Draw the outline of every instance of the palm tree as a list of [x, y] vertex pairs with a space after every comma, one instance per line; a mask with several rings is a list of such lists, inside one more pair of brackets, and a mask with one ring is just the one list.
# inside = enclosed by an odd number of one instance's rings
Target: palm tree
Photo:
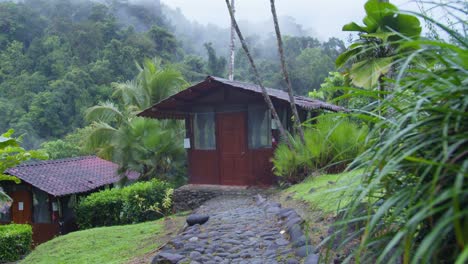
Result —
[[299, 115], [296, 106], [292, 86], [287, 69], [284, 55], [282, 39], [277, 16], [276, 11], [274, 0], [270, 0], [271, 6], [271, 10], [273, 18], [275, 29], [278, 45], [278, 50], [280, 55], [282, 71], [283, 73], [284, 79], [287, 85], [290, 102], [290, 106], [294, 117], [295, 126], [299, 134], [301, 140], [304, 145], [305, 143], [304, 132], [301, 125]]
[[142, 67], [138, 65], [140, 71], [135, 80], [113, 84], [114, 94], [122, 103], [123, 107], [118, 106], [112, 102], [104, 102], [90, 108], [86, 112], [86, 120], [92, 123], [92, 130], [85, 141], [87, 149], [95, 150], [100, 157], [116, 162], [119, 166], [120, 171], [124, 172], [130, 169], [141, 173], [143, 177], [149, 177], [158, 172], [166, 175], [176, 165], [182, 162], [184, 150], [174, 142], [182, 141], [183, 135], [180, 122], [174, 121], [161, 121], [136, 117], [136, 113], [158, 102], [172, 94], [184, 88], [187, 84], [180, 73], [171, 67], [162, 68], [159, 62], [155, 60], [145, 60]]
[[275, 108], [268, 94], [266, 89], [263, 85], [263, 82], [252, 57], [235, 18], [234, 13], [232, 7], [229, 2], [229, 0], [225, 0], [230, 16], [232, 24], [234, 28], [241, 43], [243, 49], [247, 56], [254, 73], [256, 80], [256, 82], [260, 87], [262, 91], [262, 94], [267, 105], [272, 114], [278, 128], [280, 132], [281, 136], [290, 149], [294, 149], [290, 141], [287, 133], [283, 126]]
[[124, 82], [126, 83], [112, 83], [115, 90], [114, 95], [120, 98], [125, 105], [131, 105], [135, 106], [140, 110], [147, 108], [156, 103], [164, 99], [174, 93], [179, 91], [188, 85], [180, 72], [170, 65], [162, 68], [160, 60], [155, 59], [145, 59], [142, 66], [138, 64], [137, 65], [139, 72], [135, 80]]

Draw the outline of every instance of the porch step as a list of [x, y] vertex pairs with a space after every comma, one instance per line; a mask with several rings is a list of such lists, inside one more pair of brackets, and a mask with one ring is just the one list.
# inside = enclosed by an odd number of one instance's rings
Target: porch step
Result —
[[264, 188], [258, 187], [238, 186], [214, 185], [193, 184], [189, 184], [181, 187], [175, 190], [173, 196], [174, 210], [178, 212], [196, 209], [202, 204], [207, 201], [220, 196], [252, 196], [257, 194], [261, 194], [267, 196], [274, 192], [276, 190], [273, 188]]

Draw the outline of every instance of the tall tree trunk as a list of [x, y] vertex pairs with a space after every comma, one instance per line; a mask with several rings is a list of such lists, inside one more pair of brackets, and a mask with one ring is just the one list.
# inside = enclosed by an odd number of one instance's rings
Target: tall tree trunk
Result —
[[260, 86], [265, 101], [272, 114], [275, 121], [282, 137], [290, 149], [293, 149], [292, 145], [290, 141], [287, 133], [283, 126], [274, 106], [268, 94], [266, 89], [263, 85], [263, 83], [253, 59], [250, 53], [247, 45], [240, 30], [236, 21], [234, 15], [232, 8], [229, 2], [229, 0], [225, 0], [231, 19], [233, 26], [235, 29], [240, 42], [241, 42], [242, 47], [246, 54], [248, 58], [252, 68], [253, 69], [257, 84]]
[[[229, 68], [228, 77], [229, 80], [234, 80], [234, 70], [235, 50], [235, 31], [232, 20], [231, 22], [231, 29], [230, 56]], [[231, 0], [231, 5], [233, 13], [234, 15], [235, 11], [235, 0]]]
[[287, 85], [290, 102], [290, 106], [294, 116], [294, 121], [296, 129], [300, 137], [303, 144], [305, 144], [304, 133], [301, 125], [299, 116], [295, 102], [292, 86], [287, 69], [284, 55], [282, 39], [275, 7], [275, 0], [270, 0], [271, 6], [271, 10], [273, 18], [276, 34], [278, 45], [278, 51], [280, 55], [281, 63], [282, 70], [284, 79]]

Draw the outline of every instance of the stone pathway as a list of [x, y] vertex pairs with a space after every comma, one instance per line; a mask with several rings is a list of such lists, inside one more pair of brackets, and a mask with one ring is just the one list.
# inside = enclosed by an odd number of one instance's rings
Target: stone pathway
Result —
[[286, 263], [290, 264], [301, 263], [302, 258], [297, 256], [291, 243], [277, 216], [279, 208], [271, 210], [257, 205], [252, 196], [244, 197], [224, 197], [216, 198], [207, 202], [194, 212], [198, 214], [206, 214], [210, 216], [209, 221], [202, 225], [196, 225], [189, 227], [166, 245], [154, 259], [152, 263], [189, 263], [193, 264], [202, 263], [206, 264], [229, 263], [235, 264], [246, 263], [258, 264], [269, 263]]

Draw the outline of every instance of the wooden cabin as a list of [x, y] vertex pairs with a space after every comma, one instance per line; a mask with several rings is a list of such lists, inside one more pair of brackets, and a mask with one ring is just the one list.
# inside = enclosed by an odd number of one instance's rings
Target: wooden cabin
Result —
[[[20, 185], [12, 182], [1, 182], [1, 186], [13, 200], [12, 205], [6, 213], [0, 213], [0, 224], [16, 223], [21, 224], [31, 224], [33, 231], [33, 241], [35, 245], [48, 241], [57, 235], [66, 233], [76, 230], [74, 207], [78, 196], [87, 194], [118, 182], [122, 177], [117, 173], [118, 165], [94, 156], [80, 157], [27, 163], [7, 170], [6, 174], [17, 176], [21, 181]], [[126, 175], [131, 180], [136, 180], [139, 175], [133, 172]]]
[[[271, 114], [264, 100], [260, 87], [253, 84], [228, 80], [216, 77], [208, 76], [205, 80], [166, 99], [141, 112], [138, 116], [160, 119], [174, 119], [185, 120], [186, 130], [186, 137], [184, 145], [188, 152], [189, 178], [189, 184], [231, 185], [250, 186], [268, 186], [274, 183], [275, 179], [272, 173], [272, 164], [270, 160], [273, 155], [273, 150], [279, 139], [279, 133], [271, 119]], [[300, 96], [295, 96], [295, 101], [302, 121], [309, 117], [316, 115], [318, 111], [341, 111], [343, 108], [317, 100]], [[285, 127], [290, 130], [292, 126], [290, 105], [288, 92], [267, 88], [268, 93]]]

